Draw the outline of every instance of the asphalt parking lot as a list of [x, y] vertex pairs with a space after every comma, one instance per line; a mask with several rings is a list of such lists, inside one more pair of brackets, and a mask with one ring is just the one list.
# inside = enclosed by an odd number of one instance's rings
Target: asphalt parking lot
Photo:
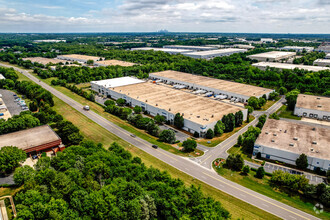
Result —
[[17, 102], [13, 101], [15, 100], [13, 95], [16, 94], [13, 92], [8, 90], [0, 89], [0, 94], [2, 94], [2, 98], [5, 104], [6, 105], [8, 110], [12, 116], [17, 115], [19, 115], [22, 111], [21, 106], [18, 105]]

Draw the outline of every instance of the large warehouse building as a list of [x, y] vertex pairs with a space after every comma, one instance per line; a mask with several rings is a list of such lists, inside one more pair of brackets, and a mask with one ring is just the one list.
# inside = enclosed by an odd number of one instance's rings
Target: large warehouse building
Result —
[[217, 47], [213, 46], [199, 46], [183, 45], [165, 45], [167, 46], [163, 46], [163, 48], [174, 49], [186, 50], [195, 51], [203, 51], [214, 50], [218, 49]]
[[161, 48], [145, 47], [142, 47], [138, 48], [134, 48], [130, 49], [133, 51], [140, 50], [144, 51], [142, 50], [148, 50], [159, 51], [171, 54], [173, 55], [178, 54], [182, 54], [190, 52], [192, 52], [192, 50], [183, 49], [167, 48]]
[[310, 52], [314, 50], [314, 47], [309, 47], [293, 46], [286, 46], [279, 49], [282, 50], [293, 51], [291, 50], [298, 52], [304, 52], [302, 51]]
[[30, 63], [37, 63], [41, 64], [46, 65], [50, 63], [55, 64], [61, 63], [65, 64], [67, 61], [68, 60], [54, 59], [47, 58], [41, 57], [29, 57], [27, 58], [26, 58], [21, 59], [25, 61], [28, 60], [32, 62]]
[[265, 71], [268, 67], [270, 68], [274, 68], [282, 70], [285, 69], [289, 69], [293, 70], [297, 68], [309, 71], [316, 72], [324, 70], [328, 70], [330, 69], [329, 67], [313, 66], [305, 65], [289, 64], [285, 63], [267, 62], [258, 62], [260, 63], [255, 63], [251, 65]]
[[23, 150], [27, 153], [36, 153], [44, 151], [49, 151], [55, 148], [60, 147], [62, 143], [60, 137], [51, 129], [49, 125], [44, 125], [33, 128], [6, 134], [0, 136], [0, 148], [6, 146], [15, 146]]
[[203, 137], [209, 128], [213, 129], [218, 120], [221, 120], [224, 115], [231, 113], [235, 113], [239, 111], [243, 111], [243, 119], [246, 120], [247, 116], [247, 109], [233, 105], [228, 104], [204, 97], [198, 96], [193, 94], [148, 82], [140, 83], [108, 89], [109, 95], [114, 99], [122, 98], [133, 107], [137, 105], [142, 107], [143, 111], [148, 111], [152, 116], [161, 115], [173, 123], [174, 117], [176, 113], [182, 114], [184, 121], [184, 125], [183, 129], [191, 133], [198, 132]]
[[294, 165], [297, 158], [302, 154], [307, 155], [309, 169], [314, 169], [318, 167], [326, 171], [330, 169], [330, 153], [329, 149], [330, 137], [330, 129], [326, 128], [316, 127], [309, 125], [298, 123], [294, 123], [281, 120], [267, 119], [261, 133], [257, 139], [254, 146], [253, 155], [256, 155], [259, 151], [262, 157], [273, 160], [281, 161], [290, 164]]
[[101, 94], [106, 96], [110, 95], [109, 90], [109, 89], [126, 85], [138, 84], [139, 83], [143, 83], [146, 81], [141, 80], [131, 77], [119, 77], [121, 78], [105, 79], [107, 80], [93, 81], [91, 83], [91, 89]]
[[197, 59], [211, 59], [216, 57], [229, 56], [236, 53], [242, 53], [247, 51], [247, 49], [231, 48], [227, 48], [225, 49], [221, 49], [204, 51], [200, 51], [184, 53], [183, 55], [186, 56]]
[[330, 59], [318, 59], [314, 61], [313, 64], [314, 65], [328, 67], [330, 67]]
[[104, 60], [104, 58], [100, 57], [84, 55], [76, 54], [70, 54], [68, 55], [61, 55], [57, 56], [57, 59], [60, 59], [70, 61], [75, 61], [85, 63], [89, 60], [93, 60], [94, 62], [102, 60]]
[[202, 90], [207, 92], [211, 92], [215, 95], [221, 95], [225, 98], [230, 99], [235, 99], [240, 102], [246, 102], [252, 96], [258, 97], [262, 97], [264, 94], [268, 97], [274, 90], [264, 88], [255, 86], [222, 80], [213, 78], [207, 77], [169, 70], [170, 71], [165, 71], [153, 73], [148, 74], [150, 78], [156, 80], [160, 80], [165, 83], [172, 84], [183, 85], [190, 89], [197, 90]]
[[261, 62], [262, 61], [267, 61], [271, 62], [280, 61], [286, 60], [290, 58], [293, 58], [296, 54], [295, 52], [291, 52], [277, 51], [273, 51], [269, 52], [257, 54], [246, 56], [252, 60], [256, 60]]
[[129, 62], [118, 60], [105, 60], [103, 61], [98, 61], [94, 62], [94, 66], [117, 66], [115, 65], [126, 67], [133, 66], [137, 64]]
[[321, 120], [326, 120], [330, 121], [330, 98], [318, 96], [309, 95], [303, 94], [299, 94], [297, 98], [297, 100], [296, 105], [294, 110], [294, 114], [301, 117], [306, 117], [313, 118]]

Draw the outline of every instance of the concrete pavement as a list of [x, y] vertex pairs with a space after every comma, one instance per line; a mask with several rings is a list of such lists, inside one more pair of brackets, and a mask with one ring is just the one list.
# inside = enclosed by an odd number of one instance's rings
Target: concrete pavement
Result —
[[[137, 137], [135, 138], [131, 137], [129, 132], [119, 127], [92, 111], [84, 111], [82, 105], [63, 94], [45, 83], [41, 82], [35, 77], [26, 71], [19, 68], [14, 67], [14, 69], [22, 73], [33, 81], [49, 91], [54, 95], [81, 113], [109, 131], [133, 145], [161, 160], [179, 170], [224, 192], [277, 216], [284, 219], [319, 219], [304, 212], [282, 203], [267, 197], [228, 180], [216, 174], [212, 169], [208, 169], [192, 161], [188, 158], [184, 158], [170, 153], [159, 148], [157, 149], [152, 148], [150, 143]], [[238, 138], [236, 137], [227, 142], [223, 147], [225, 149], [232, 144]], [[0, 66], [13, 67], [5, 64], [0, 64]], [[212, 158], [214, 152], [209, 152]], [[208, 162], [212, 159], [206, 158]], [[250, 123], [256, 123], [256, 119], [254, 121]]]

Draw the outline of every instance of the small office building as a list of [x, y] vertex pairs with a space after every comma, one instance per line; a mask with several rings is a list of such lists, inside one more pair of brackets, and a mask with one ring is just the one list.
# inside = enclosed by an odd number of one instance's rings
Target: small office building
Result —
[[330, 59], [318, 59], [314, 61], [313, 64], [314, 65], [326, 67], [330, 67]]
[[145, 47], [141, 47], [139, 48], [132, 48], [131, 51], [136, 51], [140, 50], [141, 51], [152, 50], [157, 52], [158, 51], [164, 52], [167, 53], [174, 55], [178, 54], [182, 54], [190, 52], [192, 52], [192, 50], [184, 49], [168, 48], [161, 48]]
[[260, 63], [255, 63], [251, 65], [265, 71], [268, 68], [273, 68], [281, 70], [286, 69], [294, 70], [295, 68], [300, 69], [308, 71], [316, 72], [324, 70], [328, 70], [330, 69], [329, 67], [315, 66], [304, 65], [292, 64], [285, 63], [269, 62], [258, 62]]
[[310, 125], [285, 121], [283, 120], [268, 119], [262, 129], [261, 133], [258, 137], [254, 145], [253, 155], [257, 155], [260, 151], [262, 157], [269, 159], [283, 162], [294, 165], [297, 158], [302, 154], [307, 155], [308, 163], [308, 168], [313, 170], [318, 167], [326, 171], [330, 169], [330, 153], [329, 149], [330, 137], [330, 128], [317, 127]]
[[54, 150], [56, 148], [62, 147], [62, 142], [60, 137], [51, 129], [49, 125], [45, 125], [36, 127], [7, 134], [0, 135], [0, 148], [6, 146], [15, 146], [23, 150], [27, 153], [35, 153]]
[[252, 95], [258, 98], [264, 95], [268, 98], [269, 94], [275, 90], [239, 83], [207, 77], [186, 73], [175, 71], [168, 70], [168, 71], [157, 72], [149, 74], [149, 78], [155, 80], [159, 80], [164, 83], [174, 85], [181, 85], [185, 86], [189, 89], [199, 91], [211, 92], [215, 96], [222, 97], [222, 99], [227, 99], [234, 100], [238, 102], [246, 102]]
[[303, 94], [299, 94], [297, 98], [297, 100], [294, 111], [294, 114], [298, 116], [303, 117], [312, 118], [320, 120], [330, 121], [330, 98], [321, 96], [316, 96]]
[[240, 53], [247, 52], [247, 49], [231, 48], [227, 48], [225, 49], [221, 49], [204, 51], [200, 51], [185, 53], [182, 55], [197, 59], [211, 59], [216, 57], [229, 56], [236, 53]]
[[296, 56], [296, 54], [295, 52], [277, 51], [273, 51], [264, 53], [256, 54], [246, 56], [252, 60], [256, 60], [260, 62], [264, 61], [271, 62], [275, 62], [287, 60]]

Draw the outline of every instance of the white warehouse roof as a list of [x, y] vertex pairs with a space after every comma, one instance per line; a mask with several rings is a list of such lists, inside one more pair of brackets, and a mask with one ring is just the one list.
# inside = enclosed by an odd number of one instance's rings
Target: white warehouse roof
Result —
[[5, 79], [5, 78], [1, 73], [0, 76], [0, 80]]
[[330, 59], [330, 53], [328, 53], [325, 57], [325, 59]]
[[314, 61], [313, 64], [319, 66], [330, 66], [330, 59], [318, 59]]
[[278, 51], [269, 51], [271, 52], [267, 52], [258, 54], [249, 55], [248, 57], [251, 59], [265, 58], [272, 59], [280, 59], [285, 58], [289, 56], [293, 56], [297, 54], [294, 52]]
[[239, 53], [248, 51], [245, 49], [231, 48], [227, 48], [225, 49], [221, 49], [213, 50], [203, 51], [191, 52], [183, 54], [183, 55], [188, 56], [194, 58], [209, 58], [221, 56], [228, 56], [234, 53]]
[[183, 53], [192, 52], [192, 50], [183, 49], [179, 49], [165, 48], [161, 48], [145, 47], [141, 47], [139, 48], [134, 48], [130, 49], [133, 51], [138, 50], [149, 50], [160, 51], [168, 53], [173, 54]]
[[130, 77], [119, 77], [121, 78], [116, 78], [103, 80], [97, 81], [93, 81], [90, 83], [105, 87], [106, 88], [112, 88], [129, 85], [141, 83], [146, 82], [144, 81], [136, 78]]
[[323, 70], [330, 70], [330, 68], [328, 67], [313, 66], [305, 65], [300, 65], [283, 63], [267, 62], [258, 62], [260, 63], [255, 63], [251, 65], [260, 69], [265, 69], [268, 67], [282, 69], [290, 69], [292, 70], [296, 68], [305, 70], [310, 71], [317, 72]]
[[179, 49], [183, 49], [197, 51], [209, 50], [213, 50], [217, 49], [217, 47], [211, 46], [199, 46], [183, 45], [166, 45], [162, 47], [165, 47], [163, 48]]

